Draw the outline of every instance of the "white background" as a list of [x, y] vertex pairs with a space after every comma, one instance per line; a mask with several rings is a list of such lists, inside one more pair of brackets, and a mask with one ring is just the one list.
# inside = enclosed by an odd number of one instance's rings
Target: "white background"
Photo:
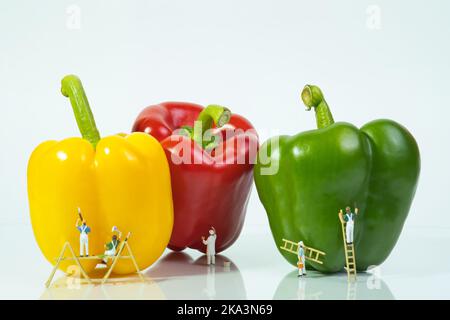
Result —
[[[336, 121], [348, 121], [358, 126], [377, 118], [391, 118], [405, 125], [417, 139], [421, 151], [422, 171], [414, 203], [405, 225], [404, 235], [400, 238], [399, 247], [413, 248], [424, 234], [448, 236], [450, 228], [450, 206], [448, 201], [450, 174], [449, 130], [450, 84], [450, 22], [448, 18], [450, 3], [445, 1], [127, 1], [1, 1], [0, 6], [0, 90], [1, 126], [0, 228], [17, 231], [14, 241], [28, 250], [38, 250], [32, 240], [26, 190], [26, 171], [28, 156], [41, 141], [79, 135], [68, 100], [60, 94], [60, 81], [65, 74], [74, 73], [81, 77], [102, 135], [129, 131], [135, 118], [144, 106], [170, 100], [188, 101], [204, 104], [219, 103], [248, 118], [259, 132], [262, 140], [277, 134], [293, 134], [315, 128], [314, 112], [305, 112], [298, 94], [306, 83], [321, 86]], [[270, 233], [265, 212], [253, 189], [242, 237], [259, 234], [270, 243]], [[440, 254], [430, 262], [450, 272], [448, 247], [436, 249]], [[235, 245], [246, 248], [241, 238]], [[275, 247], [270, 245], [263, 249], [275, 252]], [[48, 267], [41, 257], [41, 266]], [[392, 255], [400, 254], [397, 247]]]

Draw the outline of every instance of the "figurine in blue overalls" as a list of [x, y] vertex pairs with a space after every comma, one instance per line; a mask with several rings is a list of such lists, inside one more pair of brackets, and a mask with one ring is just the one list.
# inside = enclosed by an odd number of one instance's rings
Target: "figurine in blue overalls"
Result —
[[305, 254], [305, 250], [303, 241], [299, 241], [298, 244], [298, 253], [297, 251], [298, 259], [297, 265], [298, 269], [298, 277], [306, 275], [306, 267]]
[[89, 250], [88, 235], [91, 231], [90, 227], [87, 226], [86, 221], [82, 218], [80, 209], [78, 207], [78, 211], [79, 217], [76, 222], [76, 225], [75, 225], [77, 229], [80, 233], [80, 257], [83, 257], [85, 252], [87, 257], [88, 255], [89, 257]]
[[346, 223], [346, 240], [347, 244], [351, 244], [353, 243], [353, 239], [354, 221], [358, 212], [358, 208], [355, 208], [355, 213], [352, 213], [350, 207], [346, 207], [346, 213], [343, 218]]

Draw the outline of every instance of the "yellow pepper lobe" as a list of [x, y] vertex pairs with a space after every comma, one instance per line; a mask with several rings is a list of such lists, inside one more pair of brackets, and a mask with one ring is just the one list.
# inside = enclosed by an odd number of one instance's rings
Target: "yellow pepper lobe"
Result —
[[[147, 269], [162, 254], [169, 241], [173, 225], [173, 206], [172, 202], [169, 167], [162, 147], [153, 137], [142, 133], [134, 133], [125, 137], [116, 135], [99, 140], [96, 151], [88, 141], [80, 138], [70, 138], [59, 142], [53, 141], [45, 142], [36, 148], [29, 161], [28, 170], [28, 193], [32, 226], [38, 244], [46, 259], [54, 265], [66, 240], [71, 244], [77, 255], [79, 250], [79, 232], [74, 225], [77, 219], [77, 207], [81, 208], [83, 216], [91, 230], [89, 237], [89, 252], [91, 256], [104, 253], [104, 244], [111, 240], [111, 228], [116, 225], [123, 233], [122, 240], [131, 231], [129, 242], [141, 270]], [[114, 268], [114, 273], [123, 274], [135, 272], [131, 260], [120, 260]], [[92, 272], [99, 260], [82, 260], [82, 265], [88, 273]], [[74, 261], [62, 262], [60, 269], [65, 272]]]

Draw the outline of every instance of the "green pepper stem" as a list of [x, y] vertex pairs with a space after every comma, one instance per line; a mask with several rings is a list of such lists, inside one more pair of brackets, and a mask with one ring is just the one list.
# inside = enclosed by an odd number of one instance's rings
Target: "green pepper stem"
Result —
[[317, 128], [324, 128], [334, 123], [334, 120], [330, 110], [323, 96], [322, 92], [319, 87], [312, 85], [306, 85], [301, 93], [301, 97], [308, 111], [311, 110], [312, 107], [315, 108]]
[[100, 139], [100, 135], [96, 126], [95, 120], [93, 115], [87, 98], [80, 79], [74, 75], [66, 75], [61, 82], [61, 92], [65, 97], [69, 97], [76, 120], [79, 129], [83, 138], [90, 142], [93, 146], [95, 148]]
[[195, 123], [193, 128], [185, 126], [184, 129], [189, 133], [191, 138], [197, 143], [204, 148], [209, 145], [211, 141], [203, 141], [203, 136], [206, 131], [212, 128], [213, 123], [217, 127], [221, 127], [228, 123], [231, 117], [231, 113], [229, 109], [225, 107], [218, 105], [208, 105], [199, 115]]

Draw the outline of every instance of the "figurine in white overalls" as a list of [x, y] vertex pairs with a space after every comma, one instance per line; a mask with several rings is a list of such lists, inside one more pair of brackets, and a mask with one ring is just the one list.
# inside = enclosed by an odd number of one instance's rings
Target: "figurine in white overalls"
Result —
[[76, 227], [77, 229], [80, 233], [80, 257], [84, 257], [84, 252], [85, 250], [86, 256], [89, 256], [89, 250], [88, 235], [91, 231], [90, 227], [88, 227], [85, 220], [82, 220], [80, 226], [80, 218], [78, 218], [76, 223]]
[[305, 264], [306, 264], [305, 258], [305, 254], [304, 245], [303, 241], [299, 241], [301, 242], [298, 242], [298, 260], [297, 264], [298, 270], [298, 276], [301, 276], [306, 275], [306, 268]]
[[211, 227], [208, 238], [206, 239], [202, 235], [202, 240], [203, 244], [207, 246], [206, 252], [207, 258], [207, 263], [208, 265], [212, 264], [215, 265], [215, 253], [216, 255], [215, 248], [215, 244], [217, 236], [216, 231], [214, 227]]
[[354, 225], [354, 221], [358, 212], [358, 208], [355, 208], [355, 213], [352, 213], [350, 207], [346, 207], [346, 213], [343, 217], [345, 222], [346, 222], [346, 240], [347, 244], [351, 244], [353, 243]]

